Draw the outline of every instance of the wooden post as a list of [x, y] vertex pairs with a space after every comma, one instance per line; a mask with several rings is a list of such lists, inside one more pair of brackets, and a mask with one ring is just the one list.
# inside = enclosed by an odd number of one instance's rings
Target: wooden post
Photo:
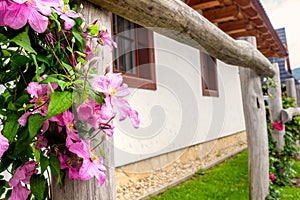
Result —
[[[89, 181], [77, 181], [71, 180], [67, 177], [65, 177], [64, 181], [64, 185], [61, 189], [54, 177], [52, 183], [52, 199], [55, 200], [116, 200], [116, 186], [114, 162], [114, 151], [113, 138], [108, 138], [101, 146], [105, 153], [104, 163], [107, 169], [106, 176], [106, 181], [104, 185], [100, 188], [98, 188], [98, 182], [95, 178]], [[111, 26], [109, 12], [103, 9], [85, 1], [82, 1], [84, 8], [83, 13], [85, 17], [86, 23], [90, 23], [97, 18], [99, 21], [99, 25], [104, 25], [110, 30]], [[112, 55], [111, 51], [109, 47], [105, 48], [102, 48], [98, 54], [99, 60], [98, 65], [98, 72], [103, 74], [106, 67], [110, 65], [112, 61]]]
[[297, 103], [299, 107], [300, 105], [300, 85], [296, 85], [296, 89], [297, 99]]
[[[281, 118], [281, 110], [283, 109], [282, 104], [282, 96], [280, 80], [279, 67], [277, 63], [276, 63], [274, 64], [273, 64], [275, 72], [275, 76], [273, 78], [274, 82], [277, 84], [275, 89], [271, 87], [268, 89], [269, 97], [269, 104], [271, 120], [274, 121], [279, 121]], [[285, 142], [284, 140], [284, 136], [285, 130], [282, 130], [280, 131], [276, 129], [273, 129], [272, 134], [272, 138], [273, 142], [276, 142], [276, 147], [279, 151], [283, 150]]]
[[[267, 125], [265, 120], [266, 116], [264, 101], [262, 92], [261, 81], [260, 76], [253, 70], [244, 68], [240, 68], [240, 78], [242, 93], [243, 104], [246, 128], [247, 133], [248, 149], [248, 158], [249, 184], [250, 200], [264, 200], [269, 193], [269, 165], [268, 144]], [[239, 39], [247, 40], [253, 45], [257, 44], [256, 43], [255, 37], [243, 37]]]
[[290, 98], [294, 98], [296, 103], [297, 103], [297, 95], [296, 91], [295, 82], [294, 78], [288, 78], [290, 79], [286, 79], [286, 84], [287, 96]]

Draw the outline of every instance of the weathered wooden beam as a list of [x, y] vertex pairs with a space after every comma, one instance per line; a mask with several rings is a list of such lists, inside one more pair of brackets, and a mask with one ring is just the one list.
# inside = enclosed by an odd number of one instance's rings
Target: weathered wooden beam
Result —
[[281, 118], [283, 123], [289, 122], [292, 121], [293, 117], [295, 116], [299, 116], [300, 114], [300, 108], [288, 108], [281, 111]]
[[196, 48], [204, 49], [212, 56], [228, 64], [254, 69], [259, 75], [272, 77], [275, 73], [271, 64], [256, 48], [244, 41], [236, 41], [221, 30], [183, 2], [179, 0], [139, 0], [138, 2], [135, 0], [88, 0], [94, 3], [133, 22], [153, 30], [159, 33]]
[[[277, 63], [273, 64], [275, 71], [276, 72], [274, 78], [273, 76], [273, 80], [276, 84], [276, 88], [270, 87], [268, 90], [269, 95], [271, 96], [269, 99], [269, 104], [271, 120], [273, 121], [277, 121], [281, 120], [281, 112], [283, 108], [282, 103], [282, 96], [280, 80], [280, 76], [279, 67]], [[277, 143], [276, 144], [276, 148], [281, 152], [284, 148], [285, 142], [284, 137], [285, 129], [281, 130], [273, 129], [272, 132], [272, 141]]]
[[[63, 179], [64, 184], [62, 188], [58, 185], [55, 177], [52, 181], [52, 200], [116, 200], [116, 182], [115, 178], [114, 155], [114, 151], [113, 138], [109, 138], [102, 143], [101, 147], [105, 153], [104, 163], [107, 169], [106, 174], [106, 180], [104, 184], [101, 188], [98, 188], [98, 182], [95, 178], [88, 181], [69, 180], [68, 175]], [[87, 23], [91, 23], [96, 19], [98, 19], [99, 25], [105, 25], [109, 30], [111, 26], [109, 12], [102, 8], [96, 6], [86, 1], [79, 1], [79, 3], [82, 2], [84, 7], [83, 12]], [[112, 58], [112, 54], [110, 48], [104, 48], [96, 55], [101, 58], [99, 60], [97, 69], [99, 73], [104, 73], [108, 63], [111, 63]], [[100, 133], [98, 138], [98, 140], [101, 140]], [[91, 43], [91, 47], [95, 47]]]
[[[265, 200], [265, 199], [269, 192], [269, 164], [268, 141], [267, 126], [265, 118], [266, 114], [261, 84], [261, 80], [258, 74], [253, 70], [244, 68], [240, 68], [240, 79], [242, 94], [244, 112], [247, 136], [248, 150], [248, 159], [249, 183], [250, 199], [253, 200]], [[243, 37], [242, 39], [249, 41], [251, 44], [256, 45], [255, 37]]]

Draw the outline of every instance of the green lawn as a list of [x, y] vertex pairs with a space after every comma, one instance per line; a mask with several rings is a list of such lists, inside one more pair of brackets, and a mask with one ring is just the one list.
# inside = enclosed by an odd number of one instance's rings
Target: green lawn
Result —
[[[292, 187], [285, 187], [283, 188], [278, 188], [278, 189], [281, 193], [281, 199], [284, 200], [300, 200], [300, 188]], [[300, 163], [299, 161], [295, 163], [294, 169], [296, 172], [296, 177], [300, 177]]]
[[[208, 200], [212, 199], [217, 200], [249, 200], [248, 179], [248, 168], [247, 151], [242, 152], [242, 153], [231, 159], [226, 160], [225, 162], [212, 169], [205, 171], [200, 172], [196, 174], [193, 178], [178, 186], [170, 189], [158, 196], [151, 197], [150, 200]], [[281, 193], [281, 200], [292, 200], [300, 199], [300, 188], [286, 187], [279, 189]], [[297, 163], [296, 171], [298, 172], [298, 177], [300, 177], [300, 163]]]

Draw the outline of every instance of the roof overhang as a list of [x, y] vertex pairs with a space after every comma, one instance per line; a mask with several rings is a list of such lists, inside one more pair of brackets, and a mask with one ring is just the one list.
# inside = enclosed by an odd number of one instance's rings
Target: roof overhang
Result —
[[255, 36], [257, 40], [257, 48], [264, 56], [268, 57], [284, 57], [288, 56], [288, 52], [286, 47], [280, 40], [269, 19], [261, 3], [257, 0], [184, 0], [188, 5], [194, 9], [202, 13], [204, 17], [205, 17], [213, 23], [215, 24], [222, 30], [229, 35], [234, 38], [245, 36]]

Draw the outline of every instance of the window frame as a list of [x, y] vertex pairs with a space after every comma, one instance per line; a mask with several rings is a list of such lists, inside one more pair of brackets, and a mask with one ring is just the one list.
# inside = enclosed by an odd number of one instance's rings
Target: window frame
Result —
[[[136, 69], [136, 74], [127, 73], [123, 71], [119, 70], [116, 70], [115, 63], [115, 53], [113, 50], [113, 72], [118, 73], [122, 73], [124, 81], [129, 87], [138, 88], [148, 89], [151, 90], [157, 90], [156, 83], [155, 61], [154, 42], [154, 36], [153, 31], [150, 30], [145, 28], [147, 31], [147, 38], [148, 54], [147, 56], [150, 62], [146, 64], [149, 66], [149, 79], [140, 77], [140, 73], [139, 75], [140, 69], [138, 51], [138, 38], [139, 36], [138, 31], [139, 27], [144, 28], [128, 20], [126, 20], [133, 24], [134, 30], [134, 57], [133, 61]], [[118, 44], [119, 37], [115, 36], [119, 34], [118, 29], [116, 32], [115, 29], [114, 18], [119, 16], [115, 14], [111, 13], [111, 26], [112, 38], [116, 37], [115, 42]], [[118, 61], [116, 61], [120, 63], [120, 57], [117, 57]], [[119, 51], [119, 47], [115, 50]], [[120, 55], [120, 52], [117, 53]]]
[[[202, 95], [205, 96], [215, 97], [219, 97], [218, 77], [217, 63], [217, 59], [205, 53], [200, 51], [200, 63], [201, 73], [202, 91]], [[208, 59], [212, 59], [214, 64], [211, 66], [206, 66], [208, 62], [207, 61]], [[207, 71], [208, 67], [213, 67], [211, 72]], [[213, 85], [208, 85], [210, 84], [210, 80], [214, 82]], [[209, 80], [209, 81], [205, 81], [205, 80]]]

